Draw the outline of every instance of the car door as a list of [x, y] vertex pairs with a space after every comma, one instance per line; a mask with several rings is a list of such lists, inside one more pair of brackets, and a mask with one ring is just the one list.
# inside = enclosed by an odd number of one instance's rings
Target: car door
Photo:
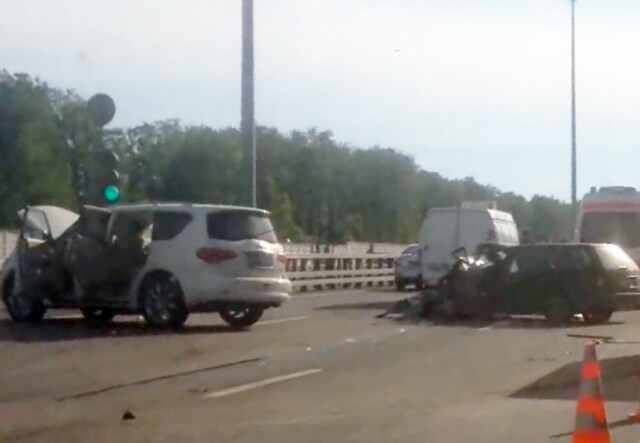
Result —
[[17, 246], [17, 269], [20, 285], [36, 284], [46, 276], [46, 268], [50, 265], [49, 261], [52, 255], [53, 245], [50, 234], [50, 226], [45, 212], [41, 210], [28, 207], [18, 213], [21, 217], [20, 229]]
[[537, 248], [513, 249], [506, 260], [504, 271], [504, 285], [500, 291], [502, 303], [509, 314], [530, 314], [539, 312], [543, 309], [544, 281], [550, 269], [549, 261], [542, 251]]

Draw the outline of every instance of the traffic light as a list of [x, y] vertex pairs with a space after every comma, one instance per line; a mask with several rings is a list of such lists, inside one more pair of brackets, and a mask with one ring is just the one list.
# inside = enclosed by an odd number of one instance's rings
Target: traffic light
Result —
[[94, 160], [94, 195], [99, 202], [110, 205], [118, 203], [121, 197], [120, 178], [118, 171], [119, 159], [118, 155], [113, 151], [102, 148], [96, 153]]

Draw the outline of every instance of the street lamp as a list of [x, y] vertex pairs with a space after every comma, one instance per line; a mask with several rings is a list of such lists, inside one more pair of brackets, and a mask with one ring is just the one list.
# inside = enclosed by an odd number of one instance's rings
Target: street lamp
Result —
[[576, 0], [571, 0], [571, 130], [572, 128], [571, 138], [571, 197], [573, 216], [575, 217], [576, 213], [577, 199], [577, 160], [576, 137], [576, 103], [575, 58], [575, 8]]
[[253, 0], [242, 0], [242, 78], [241, 127], [244, 156], [244, 172], [243, 176], [247, 181], [242, 184], [241, 193], [245, 204], [255, 207], [257, 206], [256, 187], [256, 144], [254, 90], [254, 42], [253, 9]]

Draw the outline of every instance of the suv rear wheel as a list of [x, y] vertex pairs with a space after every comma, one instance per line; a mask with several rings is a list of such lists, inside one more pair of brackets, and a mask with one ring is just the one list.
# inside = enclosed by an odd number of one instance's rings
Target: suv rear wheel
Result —
[[155, 273], [145, 278], [142, 284], [140, 298], [141, 296], [141, 306], [143, 315], [147, 323], [155, 327], [168, 327], [179, 328], [183, 326], [187, 319], [189, 314], [186, 308], [184, 301], [183, 293], [179, 283], [173, 276], [165, 273]]
[[583, 314], [584, 320], [588, 323], [604, 323], [610, 320], [613, 314], [613, 310], [601, 309], [595, 309]]
[[228, 305], [221, 308], [219, 312], [221, 318], [231, 326], [235, 328], [246, 328], [258, 322], [264, 313], [264, 307], [257, 305], [251, 305], [247, 304], [245, 305]]
[[14, 321], [39, 321], [43, 319], [46, 312], [46, 309], [41, 300], [29, 292], [18, 292], [15, 290], [14, 277], [9, 277], [4, 284], [4, 288], [3, 299], [10, 317]]

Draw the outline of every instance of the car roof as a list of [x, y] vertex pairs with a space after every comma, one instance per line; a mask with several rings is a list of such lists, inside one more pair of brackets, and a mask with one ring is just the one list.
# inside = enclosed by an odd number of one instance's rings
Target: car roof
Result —
[[143, 211], [166, 210], [177, 210], [200, 211], [221, 211], [238, 210], [252, 212], [256, 212], [264, 214], [270, 213], [264, 209], [249, 207], [227, 205], [205, 204], [173, 202], [150, 202], [146, 203], [123, 204], [105, 208], [93, 206], [84, 206], [89, 210], [113, 212], [134, 212]]

